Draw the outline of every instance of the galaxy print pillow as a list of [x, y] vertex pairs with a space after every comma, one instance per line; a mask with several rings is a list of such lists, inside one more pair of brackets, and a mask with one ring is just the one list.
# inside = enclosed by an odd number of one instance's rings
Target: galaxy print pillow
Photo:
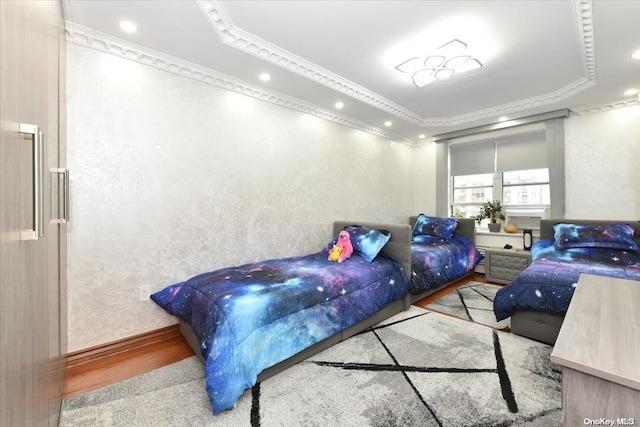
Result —
[[597, 225], [560, 223], [554, 225], [554, 236], [556, 249], [585, 248], [602, 248], [640, 251], [640, 247], [634, 240], [635, 227], [629, 224], [609, 224]]
[[[367, 227], [356, 225], [345, 226], [344, 230], [349, 232], [352, 245], [355, 253], [358, 253], [362, 258], [368, 262], [372, 261], [391, 238], [391, 232], [384, 230], [369, 229]], [[327, 248], [332, 248], [337, 241], [337, 237], [327, 245]]]
[[556, 250], [555, 244], [555, 240], [551, 238], [547, 239], [541, 239], [533, 243], [531, 247], [531, 257], [532, 261], [537, 259], [552, 251]]
[[454, 231], [458, 224], [458, 220], [454, 218], [441, 218], [429, 217], [423, 214], [420, 214], [417, 219], [412, 232], [412, 236], [423, 235], [427, 235], [439, 237], [446, 239], [452, 238]]

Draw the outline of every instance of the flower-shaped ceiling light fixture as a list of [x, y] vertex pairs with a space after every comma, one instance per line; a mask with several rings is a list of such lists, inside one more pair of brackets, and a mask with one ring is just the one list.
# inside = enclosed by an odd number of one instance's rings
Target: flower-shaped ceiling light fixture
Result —
[[476, 59], [465, 53], [467, 45], [459, 40], [455, 39], [437, 49], [433, 54], [426, 57], [416, 57], [408, 60], [397, 66], [396, 69], [402, 72], [411, 74], [413, 83], [418, 87], [422, 87], [437, 80], [448, 80], [456, 73], [462, 73], [481, 68], [482, 64]]

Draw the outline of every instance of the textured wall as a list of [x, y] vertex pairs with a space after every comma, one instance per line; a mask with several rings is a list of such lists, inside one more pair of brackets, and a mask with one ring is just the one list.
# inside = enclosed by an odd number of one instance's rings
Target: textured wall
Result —
[[257, 260], [315, 252], [324, 246], [330, 237], [332, 221], [336, 219], [401, 222], [413, 213], [414, 194], [412, 148], [307, 115], [260, 101], [87, 48], [70, 45], [68, 63], [68, 161], [71, 172], [71, 219], [68, 236], [69, 352], [167, 326], [175, 321], [151, 301], [138, 302], [139, 286], [150, 285], [153, 291], [201, 272]]
[[436, 182], [436, 144], [433, 143], [415, 147], [413, 155], [414, 159], [413, 165], [414, 171], [414, 194], [415, 212], [411, 215], [416, 215], [419, 213], [423, 213], [427, 215], [436, 216], [436, 195], [437, 191]]
[[[149, 285], [153, 291], [203, 271], [256, 260], [312, 252], [326, 244], [333, 219], [400, 222], [417, 213], [435, 214], [435, 150], [433, 145], [411, 148], [306, 115], [83, 47], [70, 44], [68, 63], [68, 161], [71, 172], [71, 221], [68, 231], [69, 352], [167, 326], [175, 321], [150, 301], [138, 302], [138, 286]], [[638, 196], [640, 145], [640, 106], [569, 118], [566, 123], [567, 218], [640, 219], [640, 200]]]
[[640, 218], [640, 106], [633, 106], [604, 112], [570, 117], [565, 123], [566, 199], [566, 218], [587, 219], [613, 219], [636, 220]]

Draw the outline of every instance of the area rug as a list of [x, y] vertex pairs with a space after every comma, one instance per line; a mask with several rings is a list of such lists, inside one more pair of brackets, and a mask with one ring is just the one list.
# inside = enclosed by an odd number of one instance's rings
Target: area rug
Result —
[[413, 306], [411, 308], [268, 379], [246, 391], [234, 408], [214, 417], [204, 388], [203, 367], [195, 357], [150, 372], [64, 401], [59, 426], [235, 426], [502, 426], [513, 425], [546, 426], [560, 425], [561, 405], [561, 376], [559, 368], [550, 361], [550, 346]]
[[505, 329], [510, 327], [510, 322], [508, 318], [498, 322], [493, 311], [493, 302], [496, 292], [503, 287], [501, 286], [476, 282], [472, 282], [460, 287], [425, 307], [427, 309], [451, 315], [463, 319], [468, 320], [498, 329]]

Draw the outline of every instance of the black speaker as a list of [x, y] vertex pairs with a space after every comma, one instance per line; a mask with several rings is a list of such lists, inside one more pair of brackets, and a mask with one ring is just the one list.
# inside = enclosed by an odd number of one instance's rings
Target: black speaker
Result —
[[530, 229], [524, 229], [523, 232], [523, 248], [528, 251], [532, 250], [531, 249], [533, 237], [532, 236], [532, 230]]

